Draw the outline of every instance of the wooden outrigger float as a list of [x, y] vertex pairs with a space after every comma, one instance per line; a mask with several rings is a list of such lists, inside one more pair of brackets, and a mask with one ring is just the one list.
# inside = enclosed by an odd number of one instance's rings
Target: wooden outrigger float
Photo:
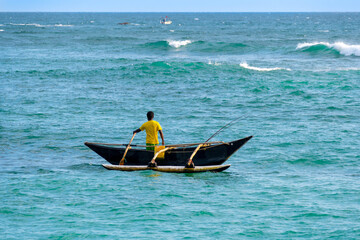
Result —
[[188, 168], [181, 166], [164, 166], [150, 167], [145, 165], [141, 166], [133, 165], [117, 165], [103, 164], [102, 166], [107, 169], [110, 170], [131, 171], [150, 170], [163, 172], [184, 173], [192, 173], [205, 172], [209, 171], [212, 172], [220, 172], [225, 170], [231, 166], [229, 165], [221, 165], [201, 166], [197, 166], [193, 168]]

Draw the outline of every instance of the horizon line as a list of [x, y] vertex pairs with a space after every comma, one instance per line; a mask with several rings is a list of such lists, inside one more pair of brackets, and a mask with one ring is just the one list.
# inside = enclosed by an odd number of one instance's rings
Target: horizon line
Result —
[[238, 11], [231, 12], [229, 11], [158, 11], [160, 12], [154, 11], [119, 11], [120, 12], [114, 11], [0, 11], [0, 13], [360, 13], [360, 11], [242, 11], [244, 12]]

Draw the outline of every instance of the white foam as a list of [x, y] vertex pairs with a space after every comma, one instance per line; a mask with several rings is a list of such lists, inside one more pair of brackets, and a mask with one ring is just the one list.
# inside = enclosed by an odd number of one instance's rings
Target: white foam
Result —
[[318, 32], [328, 33], [330, 31], [328, 30], [319, 30]]
[[287, 68], [281, 68], [277, 67], [273, 68], [262, 68], [250, 66], [245, 62], [244, 62], [239, 65], [242, 67], [250, 70], [261, 71], [271, 71], [284, 70], [291, 71], [291, 69]]
[[200, 19], [198, 18], [194, 18], [195, 21], [198, 21]]
[[340, 68], [336, 70], [343, 71], [360, 71], [360, 68], [353, 67], [350, 67], [346, 68]]
[[190, 40], [167, 40], [168, 44], [171, 46], [177, 48], [181, 48], [179, 47], [185, 46], [193, 42]]
[[19, 26], [30, 26], [41, 27], [45, 27], [49, 25], [44, 25], [33, 23], [26, 24], [20, 23], [21, 24], [10, 23], [10, 25]]
[[314, 69], [307, 69], [304, 71], [315, 72], [326, 72], [343, 71], [360, 71], [360, 67], [342, 67], [338, 68], [330, 68]]
[[0, 32], [3, 32], [5, 30], [1, 29], [0, 28]]
[[169, 30], [170, 32], [174, 32], [174, 30]]
[[30, 26], [41, 27], [49, 27], [49, 25], [33, 24], [26, 24]]
[[56, 27], [71, 27], [74, 25], [68, 25], [58, 24], [53, 25]]
[[19, 26], [28, 26], [43, 27], [71, 27], [74, 25], [65, 25], [61, 24], [49, 25], [43, 25], [35, 23], [31, 23], [27, 24], [19, 23], [21, 24], [10, 23], [10, 25]]
[[222, 64], [215, 61], [213, 63], [210, 59], [208, 63], [210, 65], [219, 66]]
[[350, 45], [343, 42], [337, 42], [333, 43], [325, 42], [312, 42], [310, 43], [300, 43], [298, 44], [296, 49], [299, 49], [306, 48], [314, 46], [321, 45], [337, 50], [341, 54], [342, 54], [346, 56], [352, 56], [350, 55], [360, 56], [360, 45]]

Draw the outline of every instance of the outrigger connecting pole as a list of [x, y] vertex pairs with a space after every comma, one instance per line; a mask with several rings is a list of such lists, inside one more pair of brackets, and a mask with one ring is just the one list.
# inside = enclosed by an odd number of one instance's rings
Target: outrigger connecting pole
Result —
[[156, 159], [160, 153], [162, 153], [171, 149], [173, 149], [176, 147], [169, 147], [165, 148], [157, 152], [149, 163], [148, 166], [149, 167], [157, 167], [156, 160]]
[[[174, 149], [180, 147], [184, 147], [194, 145], [197, 143], [194, 144], [187, 144], [171, 145], [157, 152], [156, 153], [150, 162], [149, 161], [148, 167], [152, 167], [153, 168], [157, 167], [156, 159], [160, 153], [163, 153], [169, 150]], [[194, 157], [201, 147], [208, 146], [215, 143], [224, 143], [222, 142], [204, 142], [206, 143], [201, 143], [197, 145], [197, 146], [193, 152], [188, 160], [188, 161], [185, 166], [185, 168], [195, 168], [195, 166], [193, 160]], [[126, 148], [123, 156], [119, 164], [120, 165], [124, 165], [125, 161], [125, 157], [128, 151], [131, 147], [131, 143], [133, 140], [136, 134], [135, 132]], [[122, 144], [102, 144], [105, 145], [124, 145]], [[139, 145], [134, 145], [139, 147], [141, 146]]]
[[188, 160], [187, 165], [186, 163], [185, 168], [195, 168], [195, 166], [192, 159], [193, 159], [193, 158], [201, 147], [209, 144], [199, 144], [192, 154]]
[[[208, 143], [202, 143], [204, 144], [199, 144], [194, 151], [188, 160], [187, 165], [186, 163], [185, 168], [195, 168], [195, 166], [193, 162], [193, 158], [199, 150], [201, 147], [209, 145]], [[156, 160], [156, 159], [160, 153], [162, 153], [175, 148], [177, 147], [168, 147], [166, 148], [161, 150], [156, 153], [150, 162], [149, 161], [148, 167], [157, 167]]]

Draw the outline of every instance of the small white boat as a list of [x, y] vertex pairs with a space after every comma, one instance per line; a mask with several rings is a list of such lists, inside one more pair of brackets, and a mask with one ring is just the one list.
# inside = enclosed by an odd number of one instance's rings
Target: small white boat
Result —
[[161, 19], [160, 22], [162, 24], [172, 24], [172, 22], [166, 15], [166, 17]]

